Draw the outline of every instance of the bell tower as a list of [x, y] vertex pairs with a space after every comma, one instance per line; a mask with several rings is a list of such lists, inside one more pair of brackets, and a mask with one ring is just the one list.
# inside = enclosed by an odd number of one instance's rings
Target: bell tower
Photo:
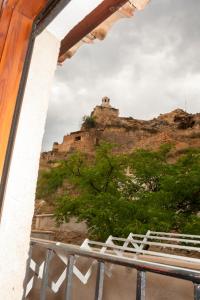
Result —
[[105, 97], [102, 98], [102, 107], [112, 108], [111, 107], [110, 102], [110, 99], [109, 98], [105, 96]]

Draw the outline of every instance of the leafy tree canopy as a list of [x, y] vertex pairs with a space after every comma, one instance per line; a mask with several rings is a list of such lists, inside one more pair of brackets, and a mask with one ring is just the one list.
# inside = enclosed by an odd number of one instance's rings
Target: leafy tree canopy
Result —
[[139, 149], [128, 155], [117, 155], [113, 153], [113, 146], [107, 143], [103, 143], [97, 148], [94, 159], [89, 158], [83, 153], [73, 153], [68, 160], [61, 163], [59, 167], [52, 169], [50, 172], [41, 174], [38, 184], [38, 193], [40, 194], [44, 189], [46, 194], [51, 193], [55, 193], [59, 186], [62, 186], [64, 180], [67, 180], [74, 188], [78, 192], [74, 195], [66, 191], [63, 196], [59, 197], [56, 202], [55, 216], [59, 222], [67, 221], [70, 216], [75, 216], [80, 220], [85, 220], [88, 225], [90, 237], [100, 240], [105, 240], [110, 234], [114, 236], [127, 236], [130, 232], [139, 233], [145, 233], [148, 229], [160, 231], [174, 231], [195, 234], [199, 234], [200, 228], [200, 218], [196, 216], [200, 206], [200, 149], [190, 149], [174, 163], [169, 163], [170, 145], [164, 145], [157, 151], [152, 151]]

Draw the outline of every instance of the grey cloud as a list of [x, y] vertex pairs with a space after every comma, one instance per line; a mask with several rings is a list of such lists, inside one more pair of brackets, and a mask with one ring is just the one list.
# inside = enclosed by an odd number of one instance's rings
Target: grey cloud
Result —
[[83, 115], [89, 114], [93, 107], [100, 102], [102, 96], [107, 95], [112, 99], [113, 106], [118, 107], [122, 115], [130, 116], [147, 119], [179, 107], [185, 108], [186, 100], [188, 110], [192, 112], [200, 111], [199, 97], [200, 91], [199, 81], [200, 77], [199, 71], [200, 67], [199, 51], [200, 47], [199, 29], [200, 25], [200, 0], [152, 0], [145, 10], [136, 13], [134, 18], [123, 20], [116, 24], [103, 42], [98, 41], [93, 45], [87, 45], [80, 48], [73, 58], [65, 62], [64, 66], [57, 69], [50, 102], [43, 147], [45, 150], [50, 149], [53, 141], [61, 141], [64, 134], [79, 129]]

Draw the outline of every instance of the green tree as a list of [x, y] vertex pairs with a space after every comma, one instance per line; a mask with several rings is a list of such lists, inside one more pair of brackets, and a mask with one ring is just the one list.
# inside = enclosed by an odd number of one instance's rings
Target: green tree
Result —
[[[112, 146], [106, 143], [97, 148], [95, 158], [91, 161], [84, 155], [80, 153], [76, 153], [71, 156], [65, 164], [66, 168], [68, 171], [68, 179], [79, 192], [78, 196], [72, 198], [69, 194], [57, 200], [56, 216], [59, 221], [66, 221], [68, 217], [73, 215], [78, 217], [81, 220], [86, 220], [91, 234], [93, 236], [97, 239], [103, 239], [110, 234], [110, 232], [117, 233], [125, 215], [119, 212], [119, 208], [123, 209], [124, 200], [121, 196], [120, 185], [128, 179], [125, 174], [126, 162], [126, 157], [122, 155], [117, 156], [112, 154]], [[127, 213], [131, 213], [128, 210]]]
[[169, 195], [169, 199], [166, 203], [166, 208], [172, 209], [178, 212], [186, 214], [197, 213], [200, 209], [200, 149], [188, 149], [185, 155], [182, 156], [175, 164], [171, 165], [167, 174], [161, 178], [161, 190], [168, 195]]
[[87, 154], [77, 153], [72, 154], [68, 160], [61, 163], [59, 167], [51, 171], [42, 178], [39, 186], [45, 186], [45, 192], [48, 193], [56, 192], [57, 187], [62, 186], [64, 180], [67, 180], [73, 187], [75, 194], [65, 192], [63, 196], [57, 198], [55, 211], [55, 215], [58, 222], [67, 221], [69, 217], [75, 216], [80, 220], [84, 220], [87, 222], [90, 237], [99, 240], [104, 240], [111, 234], [115, 236], [127, 236], [130, 232], [141, 233], [145, 233], [148, 229], [160, 231], [173, 231], [189, 233], [199, 233], [200, 229], [200, 218], [196, 217], [200, 206], [200, 149], [190, 149], [174, 163], [169, 162], [171, 146], [167, 145], [163, 145], [158, 151], [137, 150], [129, 155], [116, 155], [113, 151], [113, 146], [107, 143], [103, 143], [97, 148], [94, 159], [88, 158]]
[[38, 178], [36, 194], [36, 198], [38, 199], [45, 198], [49, 198], [51, 195], [55, 197], [55, 195], [57, 191], [58, 188], [62, 186], [63, 182], [66, 177], [67, 170], [66, 169], [63, 163], [61, 162], [59, 166], [46, 171], [47, 170], [44, 170], [40, 171]]

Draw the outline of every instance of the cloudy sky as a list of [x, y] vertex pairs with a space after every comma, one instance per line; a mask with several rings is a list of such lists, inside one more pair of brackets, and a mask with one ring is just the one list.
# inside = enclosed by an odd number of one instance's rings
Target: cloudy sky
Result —
[[120, 115], [129, 116], [140, 119], [149, 119], [162, 113], [168, 112], [179, 107], [193, 113], [200, 112], [200, 14], [200, 0], [152, 0], [145, 10], [136, 13], [134, 18], [122, 20], [115, 24], [106, 39], [102, 42], [98, 41], [91, 45], [82, 46], [71, 60], [67, 60], [63, 66], [57, 68], [50, 101], [45, 134], [43, 142], [43, 150], [50, 150], [54, 141], [61, 142], [64, 135], [80, 128], [82, 117], [89, 114], [96, 104], [100, 104], [103, 96], [110, 96], [113, 106], [120, 109]]

